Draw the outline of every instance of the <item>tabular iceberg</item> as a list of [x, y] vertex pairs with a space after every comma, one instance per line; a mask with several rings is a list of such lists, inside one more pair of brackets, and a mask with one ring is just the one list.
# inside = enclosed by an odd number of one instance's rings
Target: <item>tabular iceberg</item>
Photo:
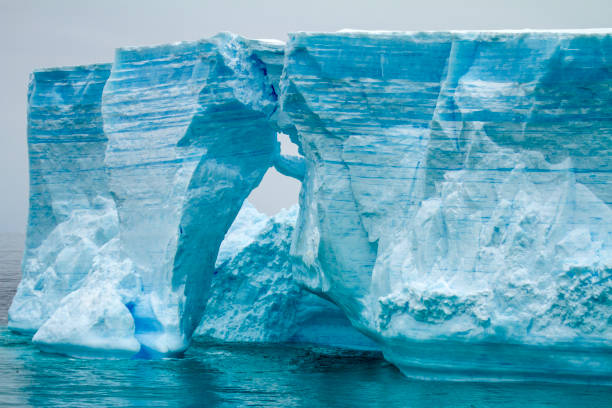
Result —
[[[117, 51], [115, 64], [35, 72], [30, 91], [29, 137], [32, 191], [23, 281], [11, 308], [10, 327], [38, 332], [33, 339], [44, 348], [132, 354], [174, 354], [186, 349], [194, 331], [226, 340], [285, 341], [295, 339], [316, 341], [317, 333], [333, 342], [353, 346], [368, 343], [340, 322], [331, 333], [325, 321], [343, 322], [335, 308], [307, 291], [335, 303], [357, 329], [375, 341], [388, 359], [409, 375], [451, 378], [521, 378], [584, 375], [612, 381], [612, 179], [612, 33], [608, 30], [567, 31], [295, 33], [287, 43], [248, 40], [228, 34], [197, 42]], [[295, 231], [291, 211], [268, 220], [246, 204], [228, 233], [244, 200], [270, 166], [303, 182]], [[275, 133], [284, 132], [298, 145], [303, 158], [280, 155]]]
[[[304, 285], [337, 303], [357, 327], [379, 341], [387, 358], [407, 373], [455, 378], [463, 375], [521, 377], [539, 373], [560, 375], [588, 372], [611, 378], [612, 362], [608, 350], [584, 359], [568, 357], [567, 352], [542, 352], [538, 361], [486, 347], [486, 343], [609, 348], [612, 344], [612, 87], [612, 37], [609, 31], [595, 32], [502, 32], [294, 34], [287, 46], [281, 96], [282, 107], [296, 128], [306, 164], [297, 232], [291, 251], [297, 260], [293, 270]], [[458, 342], [463, 348], [448, 348], [443, 341]]]

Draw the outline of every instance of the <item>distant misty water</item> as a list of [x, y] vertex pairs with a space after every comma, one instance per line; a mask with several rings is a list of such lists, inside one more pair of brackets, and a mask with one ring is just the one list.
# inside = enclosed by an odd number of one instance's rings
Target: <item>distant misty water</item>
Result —
[[0, 327], [6, 326], [7, 322], [7, 312], [20, 280], [21, 272], [21, 260], [24, 247], [25, 235], [16, 233], [0, 233]]
[[19, 280], [23, 235], [1, 234], [0, 239], [0, 406], [21, 407], [153, 406], [178, 407], [232, 407], [241, 406], [270, 407], [414, 407], [418, 408], [463, 407], [612, 407], [612, 388], [592, 385], [529, 383], [486, 383], [418, 381], [405, 378], [377, 352], [350, 351], [309, 345], [236, 344], [196, 341], [183, 358], [158, 360], [124, 360], [78, 359], [39, 352], [30, 342], [29, 338], [12, 333], [6, 329], [7, 310]]

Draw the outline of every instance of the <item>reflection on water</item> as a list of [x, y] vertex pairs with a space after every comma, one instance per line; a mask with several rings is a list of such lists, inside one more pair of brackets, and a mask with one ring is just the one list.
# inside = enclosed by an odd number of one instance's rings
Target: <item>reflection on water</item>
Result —
[[400, 407], [551, 407], [607, 407], [612, 403], [612, 387], [531, 383], [474, 383], [417, 381], [406, 379], [377, 353], [348, 351], [309, 346], [196, 343], [182, 359], [148, 360], [96, 360], [76, 359], [39, 352], [26, 338], [2, 329], [0, 333], [0, 405], [70, 407], [101, 406], [208, 406], [350, 407], [363, 406]]

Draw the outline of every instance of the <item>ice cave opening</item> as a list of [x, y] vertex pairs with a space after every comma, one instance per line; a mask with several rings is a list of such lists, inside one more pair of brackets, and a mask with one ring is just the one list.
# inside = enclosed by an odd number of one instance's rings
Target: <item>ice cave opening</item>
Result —
[[[281, 174], [275, 167], [270, 167], [265, 174], [259, 185], [250, 194], [247, 199], [258, 210], [270, 216], [273, 216], [283, 209], [287, 209], [297, 204], [301, 183], [298, 179]], [[298, 146], [292, 142], [287, 134], [279, 132], [277, 136], [280, 146], [280, 155], [287, 157], [301, 157], [298, 151]]]

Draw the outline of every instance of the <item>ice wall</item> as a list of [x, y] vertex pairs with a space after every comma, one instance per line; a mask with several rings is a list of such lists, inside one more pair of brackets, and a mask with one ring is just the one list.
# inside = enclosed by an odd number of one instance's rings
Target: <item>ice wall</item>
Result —
[[117, 234], [118, 226], [113, 201], [109, 193], [104, 161], [107, 139], [103, 129], [101, 110], [101, 98], [104, 85], [110, 73], [111, 65], [86, 66], [35, 71], [31, 76], [28, 92], [28, 141], [30, 172], [30, 192], [26, 247], [22, 264], [23, 276], [9, 312], [9, 326], [15, 330], [33, 333], [50, 317], [63, 297], [80, 285], [92, 264], [98, 249]]
[[578, 357], [555, 351], [539, 352], [539, 359], [520, 358], [520, 352], [487, 348], [484, 344], [513, 344], [593, 350], [612, 347], [612, 213], [611, 209], [612, 139], [612, 37], [609, 30], [549, 32], [301, 33], [289, 36], [281, 95], [282, 107], [296, 128], [306, 164], [296, 237], [293, 243], [294, 273], [305, 286], [338, 304], [356, 326], [380, 342], [387, 358], [409, 374], [420, 376], [525, 378], [535, 374], [560, 375], [579, 373], [608, 376], [612, 370], [612, 361], [606, 352]]
[[184, 351], [201, 319], [219, 246], [249, 192], [258, 185], [266, 170], [281, 158], [275, 133], [288, 127], [279, 116], [277, 97], [284, 44], [272, 41], [247, 40], [231, 34], [221, 34], [210, 39], [187, 43], [118, 50], [113, 65], [37, 71], [31, 81], [29, 123], [32, 192], [27, 248], [24, 260], [24, 278], [11, 308], [10, 325], [13, 329], [35, 332], [34, 341], [43, 349], [74, 354], [172, 355]]
[[[276, 125], [272, 118], [277, 107], [272, 81], [266, 76], [266, 64], [253, 53], [248, 42], [235, 36], [222, 34], [210, 40], [159, 47], [119, 50], [103, 95], [104, 128], [109, 140], [105, 161], [109, 174], [109, 184], [117, 205], [120, 228], [121, 254], [131, 260], [142, 285], [142, 295], [132, 303], [136, 333], [142, 345], [161, 352], [183, 351], [201, 319], [219, 246], [244, 200], [272, 164], [276, 145]], [[275, 50], [282, 55], [282, 46], [276, 46]]]

